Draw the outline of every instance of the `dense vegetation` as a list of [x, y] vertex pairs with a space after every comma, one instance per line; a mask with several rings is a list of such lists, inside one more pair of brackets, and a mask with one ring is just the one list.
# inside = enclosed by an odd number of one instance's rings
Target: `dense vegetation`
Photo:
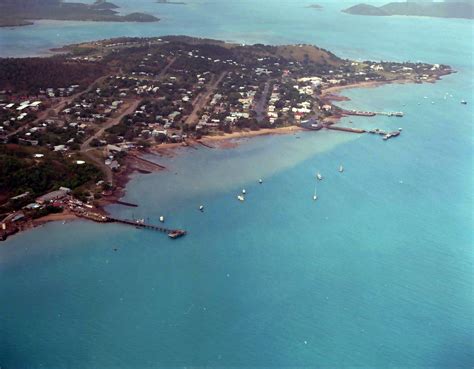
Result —
[[[76, 165], [72, 159], [66, 159], [60, 154], [52, 152], [35, 149], [31, 147], [12, 145], [0, 145], [0, 193], [3, 198], [20, 194], [26, 192], [30, 192], [31, 199], [43, 194], [48, 191], [56, 189], [62, 186], [74, 189], [79, 187], [91, 181], [98, 181], [102, 177], [100, 171], [94, 166], [90, 164]], [[44, 153], [44, 157], [40, 159], [35, 159], [32, 152], [39, 152]]]
[[100, 1], [90, 4], [66, 2], [59, 0], [0, 0], [0, 20], [9, 18], [18, 20], [20, 25], [22, 20], [29, 19], [43, 19], [66, 20], [108, 21], [121, 22], [154, 22], [160, 20], [152, 15], [138, 13], [134, 13], [123, 16], [119, 15], [114, 9], [118, 7], [111, 3]]
[[66, 62], [61, 58], [9, 58], [5, 59], [0, 59], [0, 90], [11, 90], [14, 92], [23, 92], [35, 94], [42, 88], [49, 87], [54, 88], [67, 87], [74, 84], [86, 86], [102, 75], [106, 72], [105, 66], [95, 63], [87, 63]]

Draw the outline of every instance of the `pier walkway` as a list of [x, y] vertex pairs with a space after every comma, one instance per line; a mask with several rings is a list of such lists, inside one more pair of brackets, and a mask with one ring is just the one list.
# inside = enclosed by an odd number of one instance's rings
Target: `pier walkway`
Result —
[[166, 233], [170, 238], [175, 239], [186, 235], [187, 232], [183, 230], [171, 229], [144, 223], [144, 222], [135, 221], [120, 219], [112, 217], [107, 217], [107, 221], [110, 222], [116, 223], [133, 226], [139, 228], [152, 230], [163, 233]]
[[328, 125], [325, 127], [330, 130], [334, 130], [348, 132], [355, 133], [359, 134], [366, 133], [366, 130], [357, 128], [344, 127], [340, 126]]
[[365, 111], [351, 110], [347, 110], [343, 109], [341, 114], [355, 116], [373, 117], [377, 115], [380, 115], [392, 117], [403, 117], [405, 113], [401, 112], [377, 112]]

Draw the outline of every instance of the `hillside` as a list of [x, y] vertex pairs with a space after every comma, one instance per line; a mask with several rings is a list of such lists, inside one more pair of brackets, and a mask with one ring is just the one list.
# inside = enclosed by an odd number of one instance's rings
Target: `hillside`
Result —
[[47, 0], [43, 1], [37, 0], [21, 0], [17, 1], [9, 0], [0, 0], [0, 26], [20, 26], [30, 24], [28, 20], [38, 20], [42, 19], [57, 20], [101, 21], [126, 22], [155, 22], [160, 19], [148, 14], [138, 13], [134, 13], [122, 16], [118, 14], [115, 10], [118, 6], [109, 2], [99, 0], [92, 4], [65, 2], [58, 0]]
[[345, 13], [356, 15], [381, 16], [403, 15], [404, 16], [422, 16], [448, 18], [457, 18], [474, 19], [474, 7], [473, 2], [443, 2], [423, 3], [393, 2], [379, 7], [366, 4], [359, 4], [344, 10]]

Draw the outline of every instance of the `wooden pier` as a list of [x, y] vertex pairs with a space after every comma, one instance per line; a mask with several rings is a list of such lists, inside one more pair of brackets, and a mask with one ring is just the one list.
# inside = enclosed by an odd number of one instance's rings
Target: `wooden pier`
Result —
[[358, 116], [369, 117], [373, 117], [377, 115], [381, 115], [391, 117], [403, 117], [405, 113], [401, 112], [375, 112], [367, 111], [347, 110], [343, 110], [342, 113], [346, 115]]
[[388, 132], [378, 129], [373, 129], [375, 130], [370, 130], [369, 133], [383, 136], [383, 140], [387, 140], [398, 136], [402, 133], [401, 132], [400, 130], [396, 131]]
[[346, 132], [355, 133], [359, 134], [366, 133], [366, 130], [357, 128], [344, 127], [331, 125], [327, 125], [326, 128], [330, 130], [334, 130]]
[[147, 229], [167, 234], [170, 238], [175, 239], [185, 236], [187, 232], [183, 230], [170, 229], [153, 225], [138, 221], [127, 220], [110, 217], [107, 217], [107, 221], [112, 223], [116, 223], [133, 226], [139, 228], [143, 229]]

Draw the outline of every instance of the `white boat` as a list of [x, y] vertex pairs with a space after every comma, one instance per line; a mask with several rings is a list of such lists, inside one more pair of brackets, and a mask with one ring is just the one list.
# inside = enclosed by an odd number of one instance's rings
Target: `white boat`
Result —
[[199, 210], [202, 212], [204, 210], [204, 206], [202, 205], [200, 205]]
[[316, 176], [318, 180], [322, 180], [323, 179], [322, 175], [318, 172]]
[[245, 197], [241, 195], [239, 195], [238, 194], [237, 199], [242, 202], [245, 201]]
[[342, 165], [340, 165], [339, 170], [340, 173], [344, 172], [344, 169]]
[[263, 182], [263, 180], [261, 179], [259, 179], [259, 184], [262, 184]]
[[160, 216], [159, 221], [163, 223], [164, 223], [165, 219], [164, 216]]
[[461, 104], [462, 104], [466, 105], [467, 103], [467, 101], [463, 100], [462, 99]]
[[316, 184], [315, 186], [313, 198], [313, 199], [315, 202], [318, 198], [316, 188]]
[[246, 190], [244, 188], [242, 191], [242, 194], [246, 195], [244, 194], [246, 194]]

